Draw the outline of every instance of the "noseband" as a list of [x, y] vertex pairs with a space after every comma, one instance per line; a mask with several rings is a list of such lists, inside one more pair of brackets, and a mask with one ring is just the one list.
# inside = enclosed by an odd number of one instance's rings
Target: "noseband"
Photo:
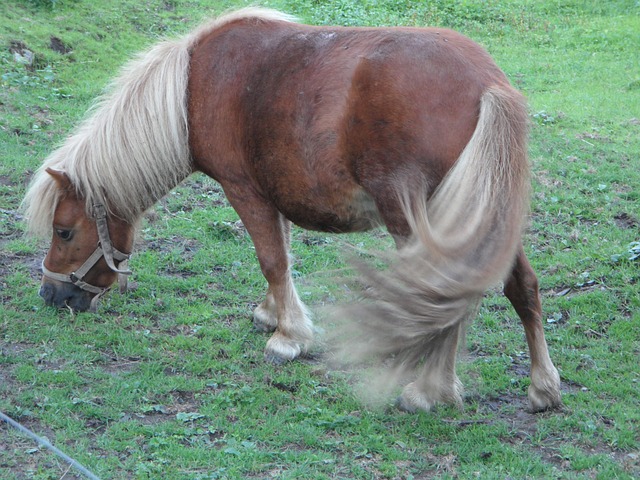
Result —
[[[44, 266], [44, 259], [42, 262], [42, 271], [44, 276], [54, 280], [72, 284], [83, 290], [96, 294], [91, 301], [90, 311], [95, 311], [98, 301], [111, 287], [100, 287], [92, 285], [84, 281], [84, 278], [88, 273], [103, 256], [109, 268], [114, 272], [118, 273], [118, 280], [120, 291], [125, 291], [127, 286], [127, 278], [132, 272], [126, 268], [130, 255], [122, 252], [114, 248], [111, 242], [108, 227], [106, 210], [104, 206], [100, 205], [94, 205], [92, 215], [96, 223], [99, 240], [97, 247], [80, 268], [70, 274], [62, 274], [50, 271]], [[118, 268], [114, 263], [119, 262]]]

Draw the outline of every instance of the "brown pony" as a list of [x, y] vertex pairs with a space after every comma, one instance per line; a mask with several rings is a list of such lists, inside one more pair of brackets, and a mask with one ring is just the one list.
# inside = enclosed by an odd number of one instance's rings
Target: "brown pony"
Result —
[[290, 221], [304, 228], [330, 232], [362, 231], [383, 223], [399, 245], [397, 257], [385, 273], [364, 270], [370, 299], [358, 305], [353, 324], [363, 341], [346, 347], [357, 354], [368, 351], [393, 359], [398, 371], [422, 369], [402, 393], [400, 405], [407, 410], [431, 408], [436, 402], [461, 403], [461, 385], [455, 373], [456, 348], [461, 329], [488, 287], [504, 280], [504, 291], [523, 322], [531, 356], [530, 402], [536, 411], [560, 404], [560, 381], [544, 340], [537, 280], [521, 247], [522, 228], [528, 209], [527, 110], [523, 99], [483, 49], [457, 32], [432, 28], [353, 28], [305, 26], [278, 12], [253, 7], [215, 19], [182, 39], [160, 43], [128, 65], [74, 134], [49, 156], [35, 177], [24, 201], [31, 232], [52, 235], [52, 244], [43, 263], [42, 297], [49, 304], [80, 310], [91, 308], [118, 276], [129, 274], [124, 265], [132, 248], [135, 227], [143, 212], [193, 172], [200, 171], [219, 182], [250, 234], [268, 287], [266, 298], [253, 313], [256, 328], [273, 333], [266, 346], [266, 360], [278, 362], [294, 359], [309, 347], [314, 329], [293, 285], [288, 262]]

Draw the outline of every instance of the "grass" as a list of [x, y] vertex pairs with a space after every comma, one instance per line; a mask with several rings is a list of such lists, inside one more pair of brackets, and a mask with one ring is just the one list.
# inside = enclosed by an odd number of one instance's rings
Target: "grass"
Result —
[[[530, 152], [534, 173], [534, 203], [526, 247], [541, 282], [548, 342], [562, 377], [565, 409], [536, 415], [525, 412], [529, 362], [522, 330], [510, 305], [497, 291], [488, 293], [476, 321], [471, 325], [459, 372], [467, 390], [464, 412], [442, 407], [430, 414], [410, 415], [398, 412], [386, 401], [376, 408], [365, 404], [348, 373], [326, 368], [319, 360], [321, 345], [311, 357], [279, 367], [263, 364], [262, 351], [267, 337], [253, 331], [249, 317], [266, 289], [250, 242], [214, 181], [196, 175], [161, 201], [144, 221], [132, 266], [137, 288], [125, 295], [109, 294], [96, 314], [70, 314], [44, 307], [37, 294], [39, 262], [47, 247], [25, 238], [18, 208], [29, 175], [51, 149], [67, 135], [125, 58], [163, 36], [188, 31], [204, 16], [246, 4], [240, 1], [112, 0], [98, 4], [84, 0], [8, 0], [0, 4], [0, 302], [0, 409], [46, 438], [103, 478], [464, 478], [637, 478], [640, 474], [640, 370], [640, 263], [636, 256], [640, 232], [640, 64], [640, 7], [636, 1], [587, 2], [575, 0], [444, 1], [272, 1], [263, 3], [293, 13], [310, 23], [356, 25], [438, 25], [456, 28], [486, 46], [512, 80], [529, 98], [532, 124]], [[383, 232], [343, 237], [294, 230], [295, 279], [303, 300], [316, 310], [349, 296], [348, 288], [337, 280], [344, 272], [344, 253], [392, 247]], [[0, 478], [78, 478], [69, 466], [6, 425], [0, 425]], [[16, 62], [15, 54], [27, 49], [35, 54], [32, 67]], [[71, 52], [51, 50], [51, 36], [61, 40]]]

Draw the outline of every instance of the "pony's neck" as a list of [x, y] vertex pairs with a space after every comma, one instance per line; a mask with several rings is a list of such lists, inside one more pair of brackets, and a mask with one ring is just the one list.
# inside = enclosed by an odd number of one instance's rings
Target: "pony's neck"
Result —
[[150, 207], [187, 177], [192, 171], [188, 137], [187, 87], [190, 56], [188, 40], [162, 42], [128, 65], [113, 83], [109, 93], [100, 99], [92, 114], [69, 141], [73, 155], [68, 156], [67, 170], [78, 185], [84, 185], [83, 191], [89, 207], [95, 203], [102, 203], [118, 216], [132, 224]]

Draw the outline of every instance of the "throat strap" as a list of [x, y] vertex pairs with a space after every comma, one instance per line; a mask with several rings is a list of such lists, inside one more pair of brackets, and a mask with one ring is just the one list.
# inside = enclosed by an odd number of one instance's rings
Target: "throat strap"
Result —
[[129, 259], [129, 255], [122, 253], [113, 247], [110, 238], [108, 227], [106, 210], [104, 206], [100, 204], [93, 206], [93, 208], [100, 244], [105, 260], [110, 269], [115, 272], [124, 275], [129, 275], [133, 272], [127, 269], [120, 269], [115, 266], [114, 260], [121, 262]]

